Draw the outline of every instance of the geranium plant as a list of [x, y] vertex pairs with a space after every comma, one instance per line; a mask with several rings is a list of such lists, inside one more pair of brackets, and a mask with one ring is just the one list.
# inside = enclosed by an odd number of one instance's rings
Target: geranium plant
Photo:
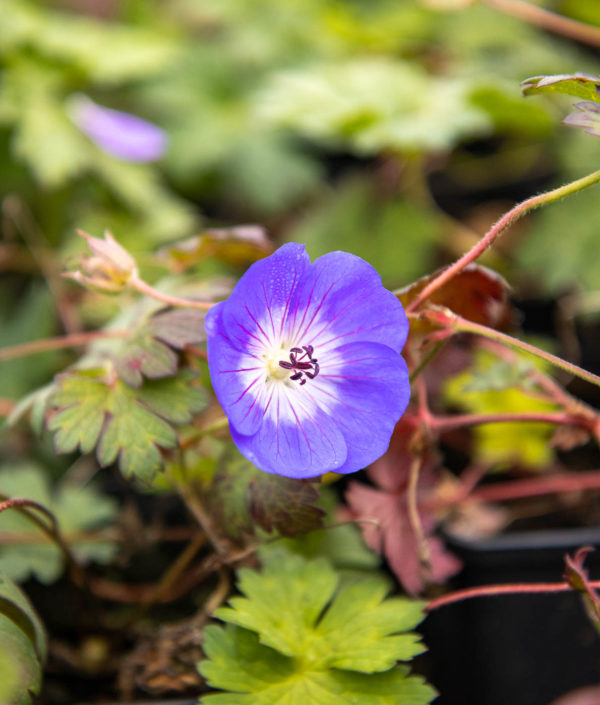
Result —
[[[508, 279], [525, 277], [498, 245], [542, 209], [549, 213], [581, 192], [597, 194], [600, 171], [561, 167], [561, 185], [534, 182], [543, 149], [530, 168], [472, 161], [503, 138], [517, 145], [554, 129], [548, 100], [577, 98], [565, 125], [591, 145], [600, 134], [600, 78], [590, 73], [533, 76], [516, 96], [514, 76], [497, 79], [479, 39], [478, 10], [491, 11], [489, 45], [511, 36], [494, 28], [505, 16], [600, 46], [598, 29], [513, 1], [450, 2], [461, 23], [438, 54], [431, 50], [437, 31], [435, 2], [396, 8], [377, 2], [369, 16], [349, 2], [307, 3], [311, 42], [290, 27], [287, 4], [263, 0], [282, 27], [280, 43], [251, 7], [165, 3], [143, 32], [16, 1], [0, 11], [0, 52], [7, 69], [0, 92], [0, 116], [18, 164], [1, 210], [6, 234], [0, 254], [16, 271], [15, 290], [39, 268], [56, 305], [55, 318], [34, 294], [21, 332], [9, 298], [0, 363], [7, 363], [0, 409], [6, 420], [0, 467], [0, 703], [53, 705], [99, 699], [186, 698], [209, 705], [426, 705], [438, 696], [422, 632], [428, 616], [452, 604], [503, 596], [579, 592], [593, 627], [600, 625], [600, 601], [585, 563], [591, 549], [581, 545], [551, 582], [490, 583], [456, 590], [452, 580], [464, 567], [451, 542], [453, 535], [496, 536], [522, 516], [543, 516], [559, 508], [581, 508], [600, 488], [600, 471], [593, 469], [600, 432], [600, 411], [584, 395], [600, 386], [600, 377], [566, 352], [522, 332]], [[517, 177], [520, 200], [468, 220], [443, 203], [444, 189], [485, 180]], [[571, 291], [559, 303], [570, 325], [580, 314], [598, 307], [593, 291]], [[196, 199], [219, 221], [266, 223], [200, 229]], [[513, 243], [514, 251], [536, 271], [545, 260]], [[429, 177], [444, 161], [449, 185], [432, 188]], [[201, 104], [185, 112], [196, 94], [198, 60], [204, 82]], [[472, 79], [465, 68], [476, 55], [483, 78]], [[460, 44], [471, 21], [478, 27], [472, 46]], [[585, 282], [594, 282], [594, 263], [585, 262]], [[200, 151], [193, 131], [210, 130]], [[400, 33], [410, 21], [422, 40]], [[315, 27], [329, 33], [312, 46]], [[568, 454], [583, 446], [585, 462]], [[561, 283], [560, 264], [548, 278]], [[470, 138], [461, 160], [452, 156]], [[47, 323], [60, 321], [60, 336]]]

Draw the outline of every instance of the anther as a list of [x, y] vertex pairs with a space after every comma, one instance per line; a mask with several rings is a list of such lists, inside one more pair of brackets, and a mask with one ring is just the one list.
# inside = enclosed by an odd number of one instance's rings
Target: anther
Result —
[[279, 362], [279, 366], [284, 369], [293, 371], [289, 379], [295, 381], [299, 381], [301, 387], [306, 383], [307, 379], [314, 379], [320, 373], [320, 368], [316, 358], [313, 357], [314, 350], [314, 346], [310, 345], [299, 347], [294, 347], [290, 348], [289, 357], [289, 361], [284, 360]]

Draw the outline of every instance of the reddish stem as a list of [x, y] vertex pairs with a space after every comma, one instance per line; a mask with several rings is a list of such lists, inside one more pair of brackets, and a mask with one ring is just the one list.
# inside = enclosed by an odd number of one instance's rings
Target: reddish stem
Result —
[[413, 312], [417, 309], [436, 291], [458, 274], [493, 244], [500, 234], [527, 213], [542, 205], [551, 203], [594, 184], [600, 180], [600, 170], [587, 176], [542, 194], [527, 199], [514, 207], [498, 220], [484, 236], [466, 253], [427, 284], [406, 308], [407, 313]]
[[600, 46], [600, 29], [572, 19], [520, 0], [483, 0], [485, 4], [546, 30], [565, 37], [594, 46]]
[[432, 322], [448, 331], [452, 331], [456, 333], [470, 333], [482, 336], [539, 358], [557, 367], [590, 383], [600, 387], [600, 377], [578, 366], [530, 344], [487, 326], [469, 320], [456, 314], [448, 308], [438, 306], [424, 309], [418, 317]]
[[[426, 607], [426, 611], [430, 612], [441, 607], [468, 599], [479, 597], [505, 595], [552, 593], [569, 591], [573, 589], [569, 583], [565, 582], [558, 583], [519, 583], [496, 585], [489, 585], [459, 590], [429, 601]], [[600, 587], [600, 581], [590, 581], [589, 585], [595, 589]]]
[[123, 338], [130, 335], [130, 331], [123, 329], [114, 329], [110, 330], [96, 331], [70, 334], [69, 335], [46, 339], [35, 340], [0, 349], [0, 363], [12, 359], [59, 349], [82, 346], [99, 339], [114, 338]]
[[475, 488], [479, 481], [486, 473], [483, 469], [476, 467], [472, 470], [466, 470], [461, 479], [461, 483], [451, 496], [433, 496], [428, 500], [420, 501], [420, 510], [430, 513], [435, 513], [466, 501], [497, 502], [568, 492], [596, 489], [600, 489], [600, 471], [591, 471], [579, 473], [565, 473], [541, 477], [523, 479]]
[[432, 430], [441, 433], [463, 427], [491, 423], [535, 422], [539, 423], [562, 424], [591, 427], [590, 421], [585, 418], [561, 412], [523, 412], [518, 413], [474, 414], [469, 414], [449, 416], [429, 416], [429, 425]]
[[600, 471], [589, 471], [580, 473], [566, 473], [529, 479], [521, 479], [510, 482], [486, 486], [475, 490], [470, 494], [469, 499], [490, 502], [499, 501], [566, 492], [596, 489], [600, 489]]

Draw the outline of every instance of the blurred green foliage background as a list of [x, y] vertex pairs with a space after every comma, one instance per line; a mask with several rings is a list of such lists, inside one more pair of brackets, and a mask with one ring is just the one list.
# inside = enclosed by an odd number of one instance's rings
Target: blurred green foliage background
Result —
[[[205, 228], [260, 222], [276, 241], [304, 241], [313, 257], [335, 248], [354, 252], [374, 264], [388, 286], [402, 286], [463, 251], [514, 201], [599, 167], [600, 142], [560, 123], [572, 102], [562, 96], [522, 98], [519, 81], [536, 74], [600, 71], [598, 52], [545, 32], [478, 2], [443, 10], [418, 0], [118, 0], [6, 0], [0, 7], [0, 195], [2, 207], [0, 318], [3, 345], [60, 332], [103, 319], [105, 303], [73, 300], [82, 295], [58, 276], [63, 262], [79, 250], [75, 227], [98, 235], [107, 228], [136, 255], [193, 235]], [[596, 191], [591, 190], [530, 217], [522, 227], [507, 235], [487, 261], [533, 294], [559, 296], [576, 285], [588, 291], [600, 288], [600, 257], [590, 255], [598, 249]], [[103, 152], [69, 118], [69, 104], [81, 93], [102, 105], [132, 113], [159, 125], [168, 135], [168, 151], [158, 163], [130, 163]], [[43, 380], [56, 365], [56, 356], [45, 355], [38, 364], [13, 362], [0, 370], [2, 397], [15, 398]], [[600, 25], [600, 10], [595, 0], [548, 0], [536, 4]]]

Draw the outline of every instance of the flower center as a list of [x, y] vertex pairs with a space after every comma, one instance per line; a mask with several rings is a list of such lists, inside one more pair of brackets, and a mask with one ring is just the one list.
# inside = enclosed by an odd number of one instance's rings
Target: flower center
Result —
[[291, 347], [289, 355], [289, 361], [283, 360], [278, 361], [279, 367], [283, 369], [291, 372], [289, 380], [299, 381], [299, 385], [304, 385], [308, 379], [314, 379], [319, 373], [320, 368], [317, 359], [313, 357], [314, 349], [312, 345], [308, 345], [300, 347]]

